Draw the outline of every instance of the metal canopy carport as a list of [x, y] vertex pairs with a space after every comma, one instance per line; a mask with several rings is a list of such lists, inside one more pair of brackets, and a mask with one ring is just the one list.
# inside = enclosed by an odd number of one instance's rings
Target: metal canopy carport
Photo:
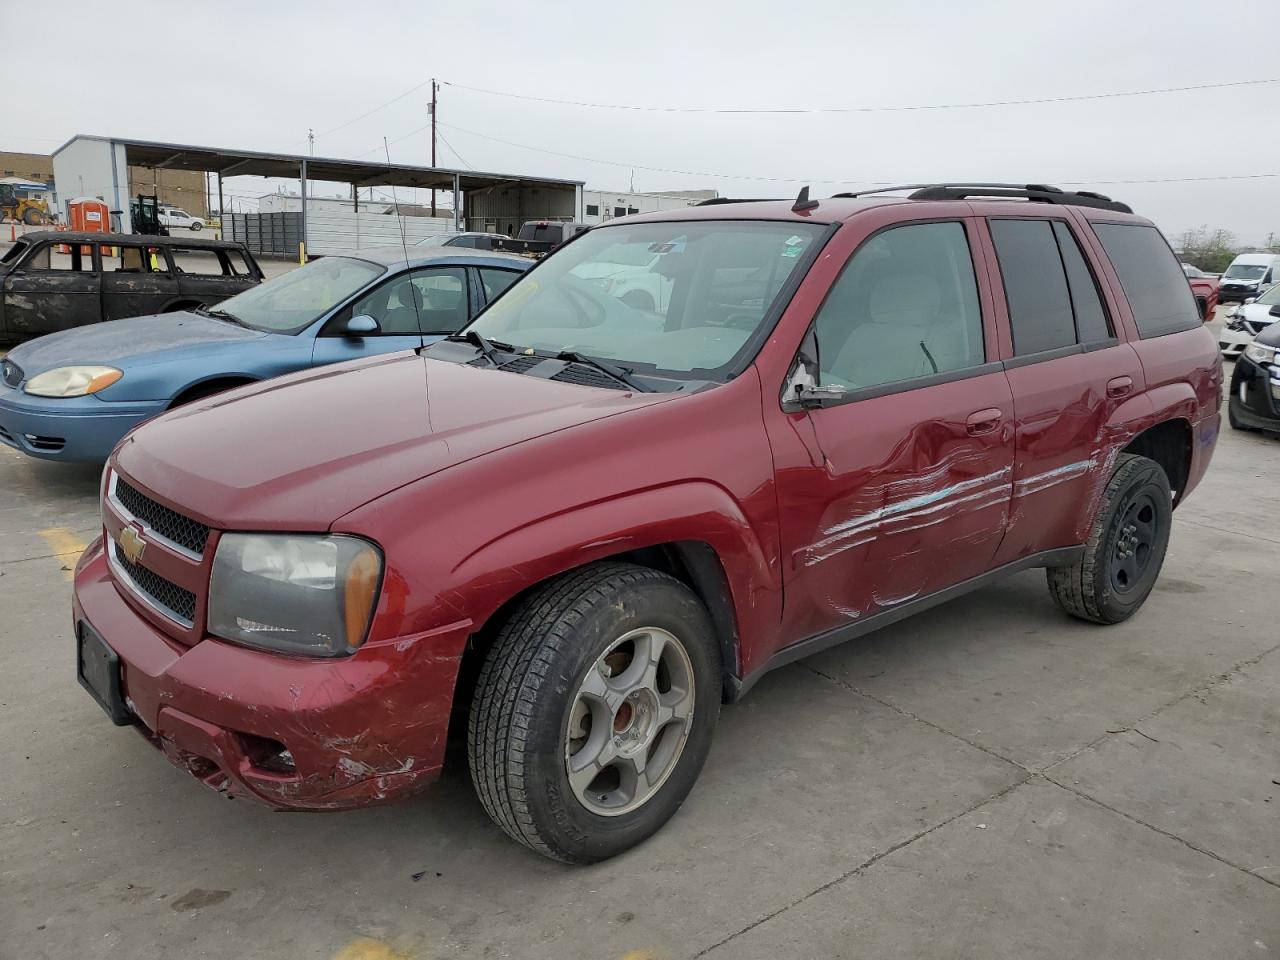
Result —
[[573, 190], [573, 219], [582, 219], [582, 181], [444, 168], [266, 152], [83, 135], [78, 135], [56, 150], [56, 155], [79, 141], [103, 141], [124, 149], [128, 165], [158, 169], [177, 169], [217, 173], [219, 188], [219, 213], [223, 211], [222, 180], [231, 176], [257, 176], [273, 178], [298, 178], [301, 184], [304, 242], [306, 237], [307, 180], [315, 180], [351, 184], [353, 188], [377, 186], [409, 187], [453, 192], [455, 228], [461, 228], [459, 196], [495, 188]]

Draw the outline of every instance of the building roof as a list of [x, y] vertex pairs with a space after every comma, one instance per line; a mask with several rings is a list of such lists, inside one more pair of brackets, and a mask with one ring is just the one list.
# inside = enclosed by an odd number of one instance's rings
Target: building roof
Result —
[[454, 176], [458, 176], [462, 190], [498, 185], [557, 185], [580, 188], [582, 181], [402, 164], [212, 147], [177, 144], [77, 134], [53, 152], [55, 156], [76, 140], [95, 140], [120, 144], [125, 147], [129, 164], [146, 167], [214, 172], [227, 176], [249, 175], [282, 178], [299, 178], [301, 163], [306, 162], [308, 179], [376, 186], [380, 185], [452, 190]]

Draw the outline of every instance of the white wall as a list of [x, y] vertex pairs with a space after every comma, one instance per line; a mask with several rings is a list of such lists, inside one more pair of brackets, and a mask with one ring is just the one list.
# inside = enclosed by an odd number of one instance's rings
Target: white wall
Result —
[[309, 201], [307, 220], [307, 249], [310, 254], [330, 254], [348, 250], [401, 245], [400, 222], [404, 224], [404, 240], [409, 245], [430, 236], [452, 232], [454, 228], [452, 217], [399, 217], [362, 211], [358, 214], [331, 210], [314, 210]]
[[[638, 193], [612, 192], [586, 189], [582, 191], [583, 221], [590, 224], [598, 224], [614, 218], [614, 208], [635, 209], [639, 214], [665, 210], [680, 209], [696, 204], [700, 200], [691, 198]], [[590, 214], [586, 207], [593, 205], [599, 209], [595, 215]]]
[[97, 138], [77, 137], [53, 155], [56, 203], [63, 220], [67, 220], [67, 202], [78, 197], [96, 197], [102, 199], [112, 211], [120, 210], [120, 232], [132, 233], [128, 189], [128, 175], [125, 146], [111, 141]]

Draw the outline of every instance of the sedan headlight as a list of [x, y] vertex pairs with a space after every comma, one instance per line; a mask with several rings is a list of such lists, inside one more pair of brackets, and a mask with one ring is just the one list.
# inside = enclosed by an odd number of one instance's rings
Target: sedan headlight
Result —
[[1247, 346], [1244, 352], [1246, 357], [1252, 361], [1259, 364], [1270, 364], [1276, 361], [1277, 348], [1260, 344], [1255, 341]]
[[208, 606], [208, 632], [234, 642], [272, 651], [319, 656], [336, 656], [350, 653], [364, 643], [381, 581], [383, 561], [378, 547], [357, 537], [227, 533], [219, 541], [212, 568]]
[[29, 379], [23, 391], [32, 395], [48, 397], [77, 397], [99, 392], [120, 380], [124, 373], [115, 367], [94, 365], [77, 365], [52, 369]]

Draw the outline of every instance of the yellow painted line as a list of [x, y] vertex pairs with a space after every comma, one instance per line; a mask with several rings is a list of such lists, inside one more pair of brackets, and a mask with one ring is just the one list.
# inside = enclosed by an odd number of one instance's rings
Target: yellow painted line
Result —
[[[68, 557], [78, 558], [88, 545], [68, 528], [62, 527], [54, 527], [39, 531], [39, 535], [44, 539], [49, 546], [56, 559]], [[70, 581], [74, 578], [73, 564], [65, 564], [69, 569], [63, 571], [65, 580]]]
[[333, 960], [411, 960], [409, 954], [399, 951], [384, 941], [372, 938], [359, 938], [352, 941], [335, 954]]

